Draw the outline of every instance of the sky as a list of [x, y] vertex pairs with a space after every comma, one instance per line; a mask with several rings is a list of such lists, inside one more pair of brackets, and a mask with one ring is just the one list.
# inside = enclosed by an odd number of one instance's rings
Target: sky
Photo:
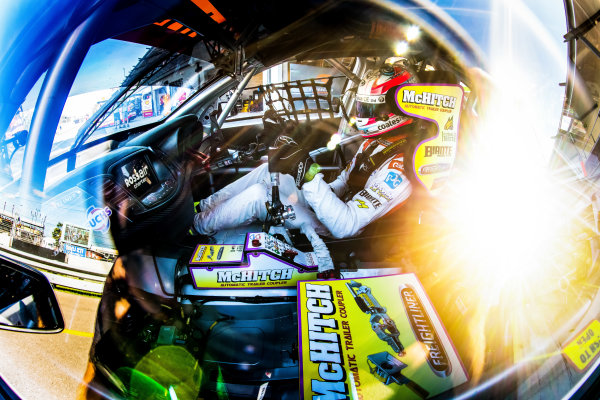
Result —
[[[73, 96], [95, 91], [119, 87], [126, 76], [137, 63], [140, 58], [147, 52], [148, 46], [111, 39], [96, 44], [91, 47], [87, 54], [70, 91], [69, 96]], [[33, 87], [23, 104], [23, 109], [27, 110], [34, 107], [45, 75], [44, 73]]]
[[120, 86], [126, 76], [148, 50], [148, 46], [111, 39], [95, 44], [89, 51], [84, 61], [72, 88], [70, 95], [76, 95], [102, 89], [112, 88]]
[[566, 80], [567, 70], [567, 47], [563, 37], [567, 30], [563, 0], [432, 0], [441, 8], [457, 21], [484, 53], [486, 58], [487, 68], [501, 96], [505, 96], [502, 108], [495, 111], [505, 114], [498, 123], [505, 132], [504, 139], [529, 149], [532, 158], [542, 165], [546, 164], [552, 152], [554, 137], [558, 130], [564, 97], [564, 88], [558, 85]]

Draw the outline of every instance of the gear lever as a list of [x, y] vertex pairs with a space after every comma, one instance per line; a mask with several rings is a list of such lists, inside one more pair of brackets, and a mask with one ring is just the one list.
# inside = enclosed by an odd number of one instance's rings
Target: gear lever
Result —
[[270, 173], [272, 192], [271, 201], [266, 201], [267, 217], [263, 226], [263, 231], [267, 232], [271, 225], [283, 225], [286, 219], [294, 220], [296, 216], [292, 205], [283, 205], [280, 199], [279, 187], [280, 183], [280, 178], [279, 173]]

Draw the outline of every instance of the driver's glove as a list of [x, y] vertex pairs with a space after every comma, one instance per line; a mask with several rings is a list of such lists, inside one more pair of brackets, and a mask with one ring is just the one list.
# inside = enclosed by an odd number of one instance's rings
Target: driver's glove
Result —
[[269, 172], [274, 173], [290, 174], [294, 179], [297, 187], [300, 189], [305, 181], [305, 175], [309, 169], [314, 163], [308, 152], [302, 148], [294, 144], [284, 144], [277, 148], [273, 148], [269, 149], [268, 159], [269, 161]]

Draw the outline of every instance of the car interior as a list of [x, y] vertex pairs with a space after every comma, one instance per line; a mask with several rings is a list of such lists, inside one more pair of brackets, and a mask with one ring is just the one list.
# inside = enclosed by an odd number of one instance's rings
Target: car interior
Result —
[[[357, 87], [365, 73], [392, 58], [404, 61], [421, 83], [459, 86], [464, 93], [453, 167], [457, 177], [466, 170], [486, 112], [484, 102], [491, 85], [478, 71], [485, 66], [477, 49], [464, 33], [429, 9], [416, 7], [418, 1], [388, 2], [339, 1], [275, 2], [141, 0], [105, 2], [101, 8], [79, 2], [69, 11], [77, 29], [68, 24], [46, 30], [47, 42], [68, 43], [56, 50], [64, 56], [53, 60], [50, 50], [41, 52], [16, 89], [23, 99], [45, 72], [29, 131], [2, 144], [13, 152], [2, 155], [3, 191], [16, 193], [50, 207], [76, 190], [81, 194], [80, 215], [103, 208], [108, 218], [104, 232], [118, 253], [104, 283], [89, 355], [90, 374], [85, 374], [82, 398], [299, 399], [299, 369], [302, 356], [298, 338], [299, 305], [295, 286], [265, 288], [209, 288], [198, 285], [192, 269], [200, 245], [248, 246], [250, 234], [267, 233], [302, 255], [315, 250], [314, 242], [298, 228], [285, 228], [285, 199], [270, 199], [277, 217], [206, 237], [191, 231], [200, 201], [268, 162], [269, 150], [289, 139], [308, 151], [329, 183], [336, 178], [364, 142], [355, 124]], [[499, 306], [503, 294], [483, 306], [481, 290], [467, 290], [474, 275], [454, 268], [465, 261], [455, 250], [456, 229], [443, 223], [448, 192], [457, 187], [452, 175], [436, 194], [416, 184], [409, 200], [350, 238], [321, 237], [335, 267], [335, 280], [406, 273], [417, 274], [472, 380], [435, 398], [451, 398], [474, 389], [480, 398], [511, 398], [520, 388], [519, 376], [508, 373], [499, 380], [498, 375], [510, 369], [519, 350], [510, 341], [511, 308]], [[117, 89], [107, 96], [70, 139], [56, 147], [60, 112], [88, 50], [101, 43], [114, 40], [148, 47]], [[441, 128], [433, 119], [416, 122], [413, 149], [440, 133]], [[418, 24], [422, 35], [406, 49], [398, 49], [399, 28]], [[565, 302], [549, 323], [564, 323], [568, 314], [592, 297], [591, 290], [573, 302]], [[283, 254], [269, 256], [276, 261], [325, 280], [312, 265], [295, 264]], [[146, 119], [143, 101], [152, 98], [155, 105]], [[584, 242], [580, 250], [591, 258], [592, 250]], [[581, 238], [590, 232], [577, 226]], [[176, 386], [176, 397], [166, 392]], [[30, 144], [23, 150], [24, 134]]]

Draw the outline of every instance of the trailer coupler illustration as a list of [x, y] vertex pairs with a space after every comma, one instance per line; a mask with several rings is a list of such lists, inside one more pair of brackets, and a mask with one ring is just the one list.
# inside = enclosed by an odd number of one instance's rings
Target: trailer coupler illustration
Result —
[[345, 284], [351, 292], [357, 304], [362, 311], [370, 315], [370, 322], [373, 330], [381, 340], [385, 341], [398, 355], [404, 355], [404, 347], [399, 339], [400, 333], [397, 328], [395, 322], [387, 315], [387, 311], [385, 307], [381, 306], [372, 294], [370, 288], [354, 281]]
[[429, 396], [429, 392], [419, 385], [402, 374], [402, 370], [408, 366], [399, 360], [388, 352], [382, 352], [367, 356], [367, 361], [370, 371], [375, 377], [386, 385], [393, 383], [400, 385], [405, 385], [417, 395], [423, 399], [427, 398]]

